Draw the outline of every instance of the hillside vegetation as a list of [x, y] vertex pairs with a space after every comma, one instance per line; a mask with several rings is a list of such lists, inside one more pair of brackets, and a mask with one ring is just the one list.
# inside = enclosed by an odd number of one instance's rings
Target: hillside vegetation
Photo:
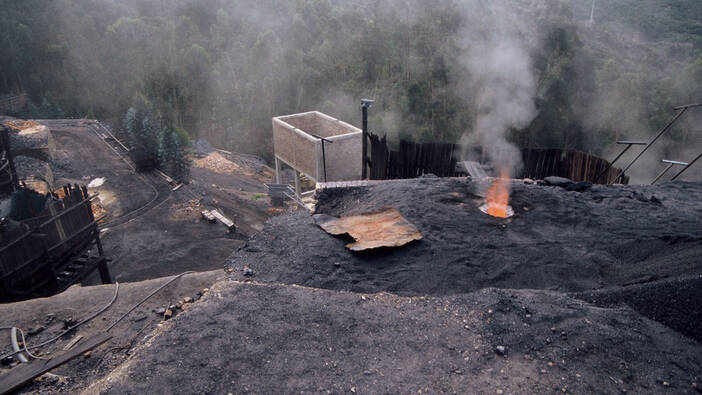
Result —
[[[621, 135], [646, 135], [665, 124], [672, 115], [672, 106], [702, 100], [702, 8], [696, 0], [596, 0], [593, 21], [590, 25], [591, 0], [531, 0], [487, 2], [475, 0], [403, 0], [381, 1], [300, 0], [292, 1], [256, 0], [158, 1], [0, 0], [0, 93], [28, 91], [33, 103], [24, 116], [45, 117], [66, 116], [111, 118], [123, 121], [136, 96], [149, 99], [168, 128], [206, 137], [222, 148], [271, 156], [270, 117], [315, 108], [353, 123], [359, 123], [358, 101], [362, 96], [377, 99], [370, 124], [377, 133], [420, 140], [455, 141], [473, 130], [475, 115], [473, 70], [464, 55], [489, 35], [500, 34], [501, 27], [484, 21], [483, 14], [525, 24], [522, 30], [537, 83], [534, 100], [536, 111], [532, 122], [510, 132], [509, 138], [522, 146], [575, 148], [602, 154]], [[702, 145], [691, 131], [692, 120], [678, 125], [667, 147]]]

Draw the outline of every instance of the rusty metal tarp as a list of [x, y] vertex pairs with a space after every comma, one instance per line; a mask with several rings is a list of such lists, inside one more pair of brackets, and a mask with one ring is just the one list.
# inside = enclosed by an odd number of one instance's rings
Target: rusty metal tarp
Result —
[[382, 247], [398, 247], [415, 240], [420, 240], [422, 236], [418, 229], [408, 221], [396, 210], [390, 207], [386, 207], [378, 211], [359, 215], [338, 218], [323, 214], [317, 214], [313, 216], [315, 223], [327, 232], [333, 235], [348, 234], [357, 241], [345, 246], [353, 251], [360, 251]]

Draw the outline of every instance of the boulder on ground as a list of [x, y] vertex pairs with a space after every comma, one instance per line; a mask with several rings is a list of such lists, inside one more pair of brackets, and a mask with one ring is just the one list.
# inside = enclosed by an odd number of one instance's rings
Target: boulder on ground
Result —
[[564, 188], [574, 183], [573, 181], [567, 178], [554, 176], [544, 177], [544, 182], [548, 185], [553, 186], [564, 187]]

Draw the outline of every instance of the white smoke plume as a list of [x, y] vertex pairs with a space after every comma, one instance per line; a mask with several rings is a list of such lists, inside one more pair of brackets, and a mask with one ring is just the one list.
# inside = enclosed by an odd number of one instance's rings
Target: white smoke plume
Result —
[[478, 150], [497, 170], [508, 171], [514, 176], [521, 168], [521, 154], [518, 148], [507, 140], [507, 134], [511, 129], [525, 127], [535, 118], [536, 112], [534, 101], [537, 84], [529, 51], [533, 41], [528, 39], [534, 30], [514, 19], [514, 13], [506, 13], [498, 1], [489, 5], [473, 3], [469, 10], [481, 10], [476, 14], [470, 14], [464, 39], [466, 48], [464, 61], [469, 77], [466, 88], [476, 114], [471, 130], [466, 131], [460, 141], [466, 148], [467, 155]]

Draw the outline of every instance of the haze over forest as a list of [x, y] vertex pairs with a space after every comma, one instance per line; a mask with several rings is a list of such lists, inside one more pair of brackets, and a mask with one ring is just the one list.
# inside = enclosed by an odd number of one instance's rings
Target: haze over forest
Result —
[[[616, 139], [647, 139], [674, 116], [673, 106], [702, 101], [702, 9], [698, 0], [594, 0], [576, 0], [353, 0], [240, 1], [208, 0], [52, 0], [0, 1], [0, 93], [28, 92], [33, 103], [24, 118], [83, 117], [106, 119], [124, 125], [127, 109], [144, 99], [182, 139], [204, 137], [220, 148], [272, 157], [271, 117], [316, 109], [356, 125], [360, 123], [359, 98], [375, 98], [370, 121], [372, 131], [396, 141], [400, 138], [428, 141], [462, 142], [479, 145], [578, 149], [611, 158], [616, 151]], [[675, 126], [640, 169], [642, 177], [658, 169], [659, 159], [689, 160], [702, 151], [702, 111], [692, 111]]]

